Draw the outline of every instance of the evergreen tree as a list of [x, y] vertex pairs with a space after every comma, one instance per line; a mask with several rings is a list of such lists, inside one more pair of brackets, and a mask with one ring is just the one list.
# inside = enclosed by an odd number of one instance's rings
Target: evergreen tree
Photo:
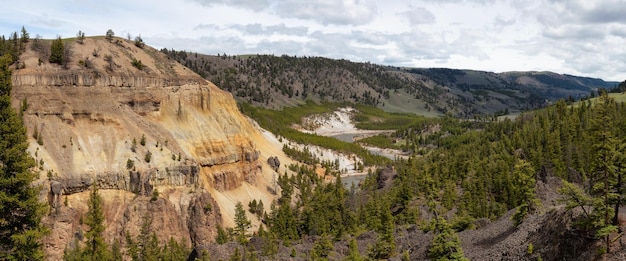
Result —
[[458, 236], [456, 233], [445, 220], [441, 219], [437, 219], [436, 228], [437, 233], [433, 239], [432, 244], [428, 250], [428, 255], [432, 260], [439, 261], [453, 261], [451, 260], [469, 261], [464, 255], [460, 243]]
[[86, 241], [86, 245], [83, 251], [83, 258], [86, 260], [108, 260], [110, 257], [110, 253], [107, 245], [104, 239], [103, 233], [105, 229], [104, 222], [103, 205], [101, 196], [99, 194], [97, 186], [94, 181], [92, 187], [87, 205], [88, 205], [88, 210], [85, 223], [89, 228], [85, 235]]
[[174, 261], [183, 261], [187, 260], [187, 258], [191, 251], [188, 248], [184, 243], [182, 244], [177, 241], [173, 238], [170, 238], [170, 239], [164, 247], [161, 256], [161, 260]]
[[112, 41], [112, 40], [115, 35], [114, 31], [112, 29], [108, 29], [105, 35], [105, 37], [108, 41]]
[[126, 241], [129, 253], [132, 260], [136, 261], [151, 260], [157, 260], [160, 254], [159, 250], [160, 248], [159, 244], [158, 239], [155, 233], [150, 233], [150, 228], [152, 223], [152, 219], [148, 217], [144, 217], [141, 226], [139, 233], [136, 238], [136, 240], [133, 240], [129, 233], [126, 234]]
[[22, 26], [21, 31], [20, 37], [20, 41], [26, 43], [24, 42], [28, 42], [30, 38], [29, 34], [25, 28], [26, 27]]
[[60, 36], [58, 36], [57, 39], [53, 40], [51, 46], [49, 61], [51, 63], [63, 64], [63, 60], [65, 52], [65, 46]]
[[318, 237], [314, 244], [312, 249], [311, 252], [311, 256], [313, 260], [326, 259], [330, 253], [334, 248], [330, 237], [326, 235], [321, 235], [323, 236]]
[[606, 251], [610, 253], [610, 234], [617, 231], [617, 226], [613, 222], [613, 216], [618, 214], [614, 212], [613, 206], [618, 200], [618, 195], [615, 189], [617, 182], [617, 176], [615, 162], [617, 158], [617, 153], [616, 149], [617, 141], [612, 133], [613, 129], [613, 114], [615, 105], [613, 100], [605, 91], [600, 94], [600, 101], [596, 108], [596, 115], [592, 123], [593, 150], [592, 172], [590, 173], [591, 183], [591, 194], [597, 198], [594, 208], [594, 215], [595, 219], [592, 224], [596, 227], [596, 236], [600, 238], [604, 238]]
[[521, 159], [517, 159], [517, 162], [514, 167], [513, 172], [513, 177], [517, 186], [510, 189], [513, 190], [515, 200], [521, 202], [514, 216], [512, 217], [515, 225], [519, 225], [523, 221], [524, 217], [538, 205], [538, 201], [535, 197], [535, 172], [530, 163]]
[[345, 261], [364, 261], [365, 259], [364, 257], [360, 255], [360, 254], [356, 240], [354, 238], [350, 240], [349, 247], [349, 254], [342, 260]]
[[218, 224], [217, 227], [217, 234], [215, 239], [217, 244], [223, 244], [228, 242], [232, 240], [228, 234], [223, 228], [222, 226]]
[[0, 59], [0, 188], [0, 246], [0, 260], [39, 260], [43, 259], [40, 240], [46, 229], [39, 223], [46, 210], [45, 205], [38, 201], [39, 187], [34, 187], [30, 184], [36, 179], [36, 174], [29, 170], [35, 166], [35, 162], [26, 151], [28, 144], [25, 130], [22, 120], [11, 106], [11, 73], [8, 66], [14, 62], [9, 55], [2, 55]]
[[235, 212], [235, 219], [234, 217], [235, 225], [235, 233], [239, 242], [244, 243], [247, 241], [247, 230], [250, 228], [251, 224], [250, 220], [247, 218], [246, 213], [241, 202], [236, 203]]

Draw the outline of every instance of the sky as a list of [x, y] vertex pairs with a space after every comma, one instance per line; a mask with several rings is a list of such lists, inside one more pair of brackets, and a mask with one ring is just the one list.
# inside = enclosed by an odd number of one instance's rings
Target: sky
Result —
[[209, 54], [265, 54], [299, 56], [316, 56], [402, 67], [439, 67], [481, 70], [497, 72], [512, 71], [545, 71], [591, 77], [620, 82], [626, 80], [626, 0], [167, 0], [4, 0], [0, 11], [0, 34], [8, 35], [24, 26], [32, 37], [53, 38], [57, 36], [74, 37], [80, 29], [88, 36], [103, 35], [111, 28], [117, 37], [140, 36], [149, 46]]

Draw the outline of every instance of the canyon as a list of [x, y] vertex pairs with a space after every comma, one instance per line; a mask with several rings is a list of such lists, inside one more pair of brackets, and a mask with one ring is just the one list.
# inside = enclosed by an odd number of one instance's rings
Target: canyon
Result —
[[[37, 162], [39, 178], [35, 184], [41, 186], [41, 198], [49, 203], [50, 212], [42, 222], [52, 229], [43, 241], [47, 259], [60, 259], [66, 246], [81, 238], [86, 228], [82, 222], [91, 186], [97, 185], [104, 200], [105, 234], [108, 244], [117, 241], [124, 245], [125, 234], [136, 235], [144, 222], [149, 221], [151, 228], [162, 242], [173, 238], [190, 246], [214, 242], [217, 226], [233, 226], [234, 206], [238, 201], [246, 205], [253, 199], [265, 201], [267, 207], [274, 197], [271, 189], [275, 171], [267, 163], [267, 158], [276, 157], [285, 164], [292, 161], [282, 153], [280, 144], [266, 138], [257, 125], [240, 113], [232, 96], [151, 47], [137, 46], [131, 41], [119, 38], [86, 38], [82, 44], [68, 39], [65, 44], [70, 47], [69, 62], [64, 66], [48, 63], [43, 52], [29, 47], [20, 57], [20, 66], [12, 72], [12, 105], [22, 110], [29, 141], [28, 151]], [[260, 222], [250, 215], [255, 227]], [[277, 171], [286, 171], [282, 166]]]

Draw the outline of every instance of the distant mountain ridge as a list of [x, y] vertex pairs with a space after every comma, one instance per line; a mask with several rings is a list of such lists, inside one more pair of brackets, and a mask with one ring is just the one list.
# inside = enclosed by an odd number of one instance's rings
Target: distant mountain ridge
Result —
[[588, 95], [599, 88], [614, 88], [618, 82], [607, 82], [601, 79], [546, 72], [510, 72], [498, 73], [481, 71], [440, 68], [404, 68], [317, 57], [305, 57], [258, 55], [229, 56], [225, 54], [217, 56], [163, 49], [161, 51], [232, 94], [239, 100], [249, 102], [255, 105], [277, 109], [286, 106], [295, 106], [306, 100], [355, 103], [374, 105], [388, 111], [407, 112], [429, 115], [452, 114], [459, 117], [470, 118], [479, 115], [493, 115], [539, 108], [552, 101], [565, 98], [579, 99]]

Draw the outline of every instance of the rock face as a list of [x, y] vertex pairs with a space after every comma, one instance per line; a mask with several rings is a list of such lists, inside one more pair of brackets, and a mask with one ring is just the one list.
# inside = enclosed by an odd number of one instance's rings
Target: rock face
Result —
[[[45, 221], [53, 230], [46, 240], [47, 258], [59, 259], [65, 246], [81, 235], [86, 229], [77, 222], [86, 211], [87, 190], [96, 182], [103, 195], [107, 222], [107, 241], [121, 240], [125, 232], [136, 234], [144, 219], [149, 218], [160, 239], [166, 240], [172, 237], [183, 242], [197, 244], [213, 241], [216, 224], [232, 225], [235, 202], [260, 198], [270, 203], [272, 195], [266, 189], [273, 170], [262, 166], [268, 154], [284, 156], [278, 147], [268, 143], [255, 126], [240, 113], [231, 95], [150, 47], [138, 48], [130, 41], [115, 39], [110, 42], [101, 38], [87, 38], [83, 44], [71, 43], [72, 54], [67, 68], [45, 62], [45, 55], [29, 48], [19, 59], [26, 67], [13, 72], [13, 105], [22, 109], [30, 141], [29, 151], [36, 160], [40, 171], [39, 183], [44, 185], [53, 209]], [[140, 61], [144, 68], [132, 67], [133, 61]], [[154, 191], [158, 191], [156, 199], [151, 199]]]

